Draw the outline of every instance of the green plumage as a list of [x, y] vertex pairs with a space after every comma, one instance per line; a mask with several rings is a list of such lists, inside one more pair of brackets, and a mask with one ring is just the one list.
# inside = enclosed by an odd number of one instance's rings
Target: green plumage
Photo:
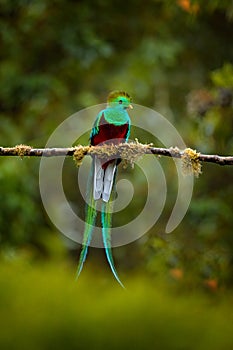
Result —
[[112, 254], [111, 245], [111, 236], [112, 216], [112, 204], [111, 199], [108, 203], [103, 202], [102, 205], [101, 219], [102, 225], [102, 234], [105, 251], [108, 262], [114, 275], [116, 279], [123, 288], [124, 288], [124, 286], [120, 280], [118, 276], [117, 272], [115, 268]]
[[[102, 201], [101, 213], [102, 235], [106, 256], [114, 276], [121, 286], [124, 287], [117, 274], [114, 264], [111, 247], [112, 206], [112, 200], [113, 196], [117, 165], [121, 159], [111, 159], [101, 160], [95, 155], [93, 158], [92, 167], [87, 187], [87, 196], [86, 211], [85, 226], [81, 252], [76, 277], [80, 275], [83, 265], [85, 261], [95, 225], [97, 213], [96, 205], [98, 200]], [[133, 107], [130, 105], [131, 99], [127, 93], [122, 91], [114, 91], [109, 94], [107, 108], [101, 111], [97, 116], [91, 132], [90, 139], [93, 146], [104, 143], [112, 143], [117, 144], [123, 142], [127, 142], [130, 131], [130, 119], [126, 109]]]
[[[92, 190], [88, 190], [93, 187], [92, 184], [92, 177], [93, 171], [94, 170], [92, 169], [88, 179], [87, 190], [86, 206], [85, 225], [83, 237], [81, 254], [80, 255], [79, 262], [76, 275], [76, 279], [78, 278], [82, 270], [84, 262], [85, 262], [88, 250], [88, 248], [90, 244], [96, 220], [97, 212], [96, 208], [97, 204], [97, 203], [94, 199], [92, 194]], [[92, 163], [92, 168], [93, 168], [93, 164]]]

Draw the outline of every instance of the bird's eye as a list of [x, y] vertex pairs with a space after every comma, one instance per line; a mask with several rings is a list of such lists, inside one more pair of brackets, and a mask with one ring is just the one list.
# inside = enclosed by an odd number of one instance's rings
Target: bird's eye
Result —
[[119, 104], [122, 104], [123, 101], [121, 100], [119, 100]]

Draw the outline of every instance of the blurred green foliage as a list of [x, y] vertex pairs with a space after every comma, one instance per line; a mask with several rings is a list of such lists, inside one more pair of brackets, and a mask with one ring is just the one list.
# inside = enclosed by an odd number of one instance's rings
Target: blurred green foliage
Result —
[[[0, 146], [9, 146], [22, 143], [43, 147], [51, 133], [68, 116], [85, 107], [104, 102], [109, 91], [113, 89], [124, 89], [132, 95], [134, 102], [157, 110], [173, 123], [189, 147], [195, 148], [203, 153], [233, 154], [233, 125], [232, 98], [233, 92], [232, 1], [224, 0], [130, 1], [125, 3], [104, 1], [26, 0], [0, 0]], [[72, 284], [70, 275], [75, 269], [78, 254], [77, 247], [65, 240], [60, 247], [61, 237], [46, 216], [40, 199], [38, 181], [39, 159], [26, 159], [0, 158], [0, 239], [2, 254], [10, 260], [0, 269], [1, 289], [1, 311], [4, 322], [1, 327], [0, 345], [4, 348], [18, 348], [10, 332], [12, 327], [23, 348], [49, 348], [55, 344], [60, 348], [76, 348], [76, 343], [101, 348], [101, 344], [119, 347], [123, 338], [128, 339], [127, 348], [153, 344], [160, 348], [195, 348], [230, 349], [233, 342], [229, 326], [227, 305], [218, 306], [216, 311], [205, 303], [203, 310], [198, 301], [168, 298], [157, 290], [156, 282], [167, 290], [174, 282], [181, 294], [188, 290], [224, 291], [233, 286], [233, 194], [232, 167], [222, 167], [212, 164], [203, 164], [203, 175], [196, 180], [191, 205], [183, 221], [171, 235], [165, 235], [165, 227], [176, 198], [175, 170], [170, 159], [160, 159], [170, 189], [162, 216], [153, 229], [141, 239], [127, 246], [114, 249], [118, 270], [127, 275], [140, 274], [129, 286], [134, 293], [124, 294], [104, 287], [110, 275], [106, 275], [102, 286], [92, 282], [94, 274], [87, 274], [84, 284], [79, 287]], [[116, 219], [119, 223], [142, 208], [145, 195], [143, 179], [139, 172], [126, 169], [126, 177], [133, 178], [136, 188], [142, 189], [139, 197], [134, 199], [124, 217]], [[67, 159], [64, 168], [64, 186], [74, 206], [80, 201], [80, 194], [75, 191], [77, 171], [72, 161]], [[14, 260], [19, 252], [24, 252], [25, 262], [62, 259], [64, 265], [59, 266], [59, 272], [53, 264], [40, 267], [31, 263], [26, 267]], [[93, 258], [105, 270], [105, 261], [101, 252], [92, 250], [87, 270], [94, 270]], [[139, 137], [139, 141], [157, 142], [141, 132], [133, 130], [133, 137]], [[117, 337], [109, 321], [113, 316], [115, 329], [121, 329], [121, 337]], [[75, 257], [70, 266], [66, 251], [68, 246]], [[95, 116], [90, 120], [86, 120], [87, 128], [91, 128]], [[96, 343], [89, 336], [88, 328], [92, 330]], [[88, 143], [88, 138], [85, 134], [79, 141]], [[147, 275], [152, 284], [142, 279], [142, 275]], [[31, 327], [31, 336], [25, 337]], [[101, 299], [96, 301], [97, 293]]]
[[60, 261], [56, 264], [25, 264], [25, 258], [20, 257], [15, 260], [2, 262], [0, 269], [0, 304], [1, 320], [0, 345], [2, 349], [49, 349], [53, 348], [58, 349], [101, 349], [105, 348], [120, 349], [198, 349], [226, 350], [231, 349], [233, 344], [232, 325], [232, 313], [228, 311], [232, 306], [233, 301], [231, 295], [225, 295], [225, 300], [220, 300], [219, 296], [204, 296], [198, 293], [191, 295], [186, 292], [179, 293], [172, 285], [166, 290], [153, 281], [141, 276], [135, 279], [128, 279], [128, 290], [124, 291], [117, 286], [113, 280], [100, 273], [95, 276], [89, 273], [85, 277], [79, 284], [74, 283], [68, 264]]

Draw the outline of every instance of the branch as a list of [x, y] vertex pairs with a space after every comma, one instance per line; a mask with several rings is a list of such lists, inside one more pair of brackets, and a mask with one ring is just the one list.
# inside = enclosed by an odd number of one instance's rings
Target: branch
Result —
[[[233, 165], [233, 156], [227, 156], [213, 155], [198, 153], [198, 157], [199, 161], [206, 162], [215, 163], [221, 165]], [[183, 155], [185, 151], [186, 150], [182, 151], [179, 150], [178, 154], [176, 155], [173, 154], [173, 148], [165, 149], [167, 148], [157, 148], [151, 147], [151, 153], [161, 155], [173, 157], [182, 158]]]
[[200, 162], [207, 162], [222, 165], [233, 165], [233, 156], [228, 156], [212, 155], [197, 153], [196, 151], [189, 148], [182, 150], [176, 147], [166, 148], [160, 148], [154, 147], [150, 144], [141, 144], [136, 139], [136, 142], [122, 143], [118, 145], [106, 144], [99, 146], [80, 146], [65, 148], [35, 148], [25, 145], [18, 145], [14, 147], [0, 147], [0, 156], [20, 156], [22, 159], [24, 156], [33, 157], [73, 156], [77, 166], [81, 165], [84, 156], [89, 155], [98, 155], [99, 158], [105, 159], [109, 157], [115, 158], [120, 157], [132, 165], [136, 160], [145, 154], [149, 154], [177, 158], [181, 158], [183, 167], [186, 173], [192, 170], [197, 177], [201, 172], [201, 166]]

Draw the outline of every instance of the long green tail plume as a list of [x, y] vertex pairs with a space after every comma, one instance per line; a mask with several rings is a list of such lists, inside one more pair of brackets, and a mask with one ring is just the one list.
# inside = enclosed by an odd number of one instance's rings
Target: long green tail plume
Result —
[[[87, 200], [86, 209], [85, 226], [82, 244], [82, 249], [80, 255], [79, 262], [76, 274], [76, 279], [78, 279], [83, 267], [88, 251], [88, 247], [90, 244], [92, 237], [93, 230], [95, 225], [97, 213], [97, 201], [93, 197], [93, 169], [94, 165], [92, 163], [92, 169], [88, 180], [87, 189]], [[112, 213], [112, 202], [113, 194], [115, 191], [114, 186], [109, 202], [102, 202], [101, 214], [102, 230], [102, 235], [106, 256], [112, 272], [114, 276], [120, 285], [125, 288], [119, 278], [114, 264], [111, 247], [111, 235]]]
[[76, 279], [78, 278], [82, 270], [84, 262], [85, 262], [88, 250], [88, 245], [89, 247], [92, 237], [92, 235], [96, 219], [97, 213], [96, 207], [97, 203], [94, 199], [92, 193], [93, 189], [92, 185], [93, 169], [93, 165], [92, 168], [88, 181], [86, 198], [87, 198], [86, 208], [85, 227], [83, 237], [82, 246], [82, 250], [80, 254], [79, 262], [76, 274]]
[[124, 288], [125, 288], [119, 278], [116, 270], [114, 264], [111, 247], [111, 234], [112, 214], [112, 210], [111, 197], [109, 202], [103, 202], [102, 205], [101, 219], [102, 223], [102, 234], [105, 251], [107, 259], [113, 274], [116, 279], [120, 285]]

